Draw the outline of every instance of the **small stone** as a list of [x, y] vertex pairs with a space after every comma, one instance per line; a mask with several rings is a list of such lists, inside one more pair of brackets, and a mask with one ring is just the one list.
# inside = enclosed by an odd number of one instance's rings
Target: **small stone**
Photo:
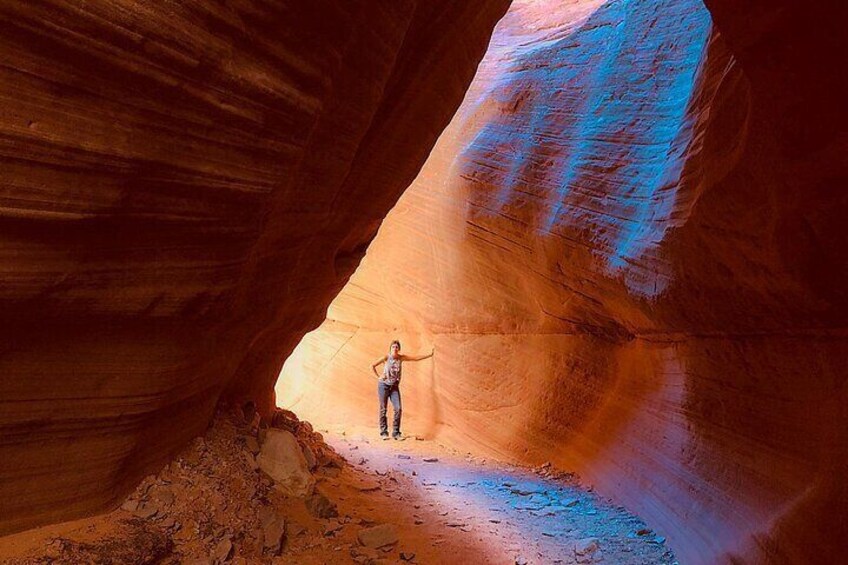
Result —
[[404, 561], [412, 561], [415, 557], [415, 553], [407, 552], [400, 552], [400, 559]]
[[272, 507], [266, 507], [259, 511], [259, 518], [262, 529], [263, 550], [273, 555], [277, 555], [285, 542], [286, 522], [285, 517], [277, 512]]
[[314, 470], [317, 466], [317, 460], [315, 455], [312, 449], [308, 445], [304, 445], [302, 448], [303, 454], [307, 464], [307, 466], [310, 471]]
[[373, 527], [360, 530], [357, 534], [357, 538], [360, 544], [369, 548], [378, 548], [397, 543], [398, 539], [397, 528], [392, 524], [382, 524]]
[[288, 522], [286, 528], [286, 532], [288, 537], [296, 537], [300, 535], [307, 530], [301, 525], [297, 523]]
[[575, 553], [578, 555], [590, 555], [595, 552], [599, 549], [599, 544], [597, 538], [584, 538], [575, 542]]
[[397, 457], [398, 459], [409, 460], [411, 459], [411, 456], [403, 454], [398, 454]]
[[131, 512], [135, 512], [138, 508], [139, 504], [138, 500], [132, 499], [127, 499], [121, 506], [122, 509]]
[[151, 518], [157, 514], [158, 510], [155, 506], [149, 504], [139, 508], [134, 511], [134, 513], [137, 517], [145, 519]]
[[369, 492], [379, 490], [381, 489], [381, 485], [375, 481], [361, 481], [353, 487], [362, 492]]
[[250, 469], [255, 471], [259, 469], [259, 466], [257, 462], [255, 457], [251, 454], [243, 451], [242, 455], [244, 460], [247, 464]]
[[322, 493], [317, 491], [305, 501], [306, 506], [313, 515], [319, 518], [324, 518], [324, 519], [338, 516], [337, 506]]
[[220, 541], [216, 546], [211, 555], [212, 559], [217, 563], [222, 563], [226, 561], [230, 555], [232, 551], [233, 547], [230, 539], [226, 538]]
[[251, 436], [247, 436], [245, 439], [245, 443], [246, 447], [251, 454], [255, 455], [260, 452], [260, 446], [258, 441], [255, 437]]
[[423, 461], [429, 463], [434, 463], [439, 461], [439, 459], [435, 457], [427, 457], [423, 458]]
[[325, 526], [324, 531], [324, 537], [332, 537], [345, 526], [343, 525], [345, 524], [336, 522], [337, 523], [330, 523]]

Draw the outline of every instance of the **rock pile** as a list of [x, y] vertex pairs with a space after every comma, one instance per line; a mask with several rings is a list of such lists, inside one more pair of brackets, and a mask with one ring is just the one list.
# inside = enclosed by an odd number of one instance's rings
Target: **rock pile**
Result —
[[223, 564], [272, 563], [285, 560], [286, 551], [325, 542], [330, 535], [310, 535], [309, 529], [327, 532], [338, 531], [343, 521], [328, 521], [338, 516], [336, 506], [316, 485], [323, 477], [337, 477], [346, 461], [334, 452], [308, 422], [302, 422], [291, 412], [279, 409], [269, 421], [263, 421], [250, 406], [237, 410], [225, 409], [219, 412], [205, 436], [197, 438], [161, 471], [144, 479], [118, 509], [103, 518], [113, 526], [108, 533], [90, 541], [54, 538], [45, 552], [30, 559], [16, 560], [20, 564], [104, 562], [134, 564], [149, 563], [152, 556], [157, 563]]

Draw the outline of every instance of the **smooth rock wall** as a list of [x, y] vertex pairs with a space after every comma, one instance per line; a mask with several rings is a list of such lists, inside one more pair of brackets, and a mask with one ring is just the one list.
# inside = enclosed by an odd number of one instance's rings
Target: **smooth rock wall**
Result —
[[222, 391], [237, 399], [253, 398], [266, 410], [273, 406], [273, 385], [284, 359], [305, 332], [319, 325], [328, 304], [352, 273], [382, 218], [416, 174], [438, 136], [458, 106], [507, 2], [395, 1], [391, 2], [293, 1], [80, 2], [63, 0], [5, 1], [0, 8], [0, 428], [0, 534], [112, 507], [135, 483], [206, 426]]
[[375, 384], [368, 367], [397, 336], [407, 352], [424, 353], [435, 343], [436, 358], [404, 367], [405, 432], [432, 436], [466, 450], [536, 463], [552, 460], [627, 505], [667, 538], [682, 563], [768, 562], [777, 563], [840, 562], [848, 535], [845, 471], [848, 464], [845, 360], [848, 348], [846, 152], [844, 40], [837, 29], [845, 8], [832, 1], [801, 8], [794, 3], [670, 0], [598, 1], [590, 2], [515, 2], [499, 26], [467, 97], [416, 180], [389, 215], [356, 274], [328, 310], [327, 321], [294, 351], [277, 386], [282, 403], [315, 422], [376, 424]]

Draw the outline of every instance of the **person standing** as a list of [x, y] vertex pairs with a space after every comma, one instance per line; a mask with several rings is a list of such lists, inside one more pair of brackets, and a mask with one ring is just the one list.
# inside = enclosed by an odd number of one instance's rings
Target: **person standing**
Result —
[[[407, 361], [420, 361], [432, 357], [434, 353], [434, 349], [427, 355], [416, 356], [404, 355], [400, 353], [401, 345], [398, 340], [392, 340], [388, 355], [382, 357], [373, 363], [371, 368], [378, 381], [379, 419], [380, 437], [385, 440], [389, 439], [387, 420], [387, 406], [389, 399], [393, 407], [393, 427], [392, 438], [396, 440], [402, 439], [400, 428], [401, 424], [402, 410], [401, 396], [399, 387], [402, 373], [402, 362]], [[383, 363], [382, 374], [378, 373], [377, 367]]]

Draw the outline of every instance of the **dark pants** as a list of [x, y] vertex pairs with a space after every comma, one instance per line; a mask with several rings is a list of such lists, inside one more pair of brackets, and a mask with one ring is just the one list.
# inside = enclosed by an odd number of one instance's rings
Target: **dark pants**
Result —
[[402, 412], [401, 398], [398, 383], [389, 385], [379, 380], [378, 385], [379, 411], [379, 423], [381, 436], [388, 433], [387, 424], [387, 401], [391, 400], [394, 412], [393, 419], [393, 435], [400, 435], [400, 428]]

